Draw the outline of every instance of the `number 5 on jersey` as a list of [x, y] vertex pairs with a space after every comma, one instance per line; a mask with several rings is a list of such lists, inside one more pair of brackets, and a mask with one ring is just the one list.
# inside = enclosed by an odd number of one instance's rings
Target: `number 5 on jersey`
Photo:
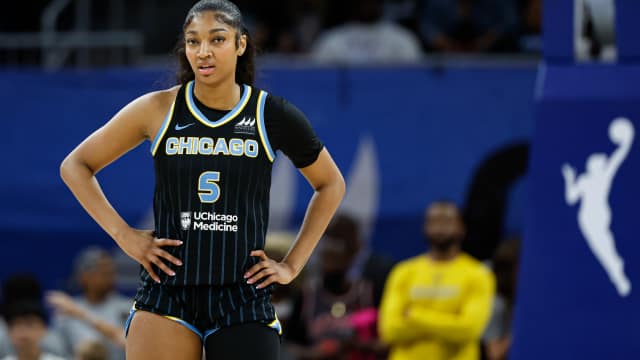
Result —
[[220, 188], [217, 183], [220, 179], [220, 173], [212, 171], [206, 171], [201, 174], [199, 178], [198, 194], [200, 199], [202, 203], [215, 203], [219, 199], [220, 193]]

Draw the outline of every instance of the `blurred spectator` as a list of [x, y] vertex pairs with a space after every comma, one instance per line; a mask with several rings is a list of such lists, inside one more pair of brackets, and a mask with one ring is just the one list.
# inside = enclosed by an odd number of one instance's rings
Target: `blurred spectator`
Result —
[[108, 350], [104, 344], [98, 341], [93, 341], [89, 340], [79, 345], [74, 357], [74, 360], [108, 360]]
[[423, 12], [421, 28], [423, 38], [429, 50], [445, 52], [461, 52], [512, 51], [516, 49], [516, 40], [519, 21], [516, 1], [512, 0], [426, 0], [427, 4], [423, 8]]
[[373, 307], [372, 285], [364, 279], [349, 279], [348, 272], [360, 246], [357, 236], [353, 236], [357, 230], [354, 222], [343, 222], [339, 216], [332, 221], [319, 245], [320, 267], [320, 279], [309, 282], [304, 289], [301, 301], [296, 306], [290, 325], [289, 340], [296, 345], [289, 346], [298, 359], [375, 359], [381, 348], [376, 339], [376, 311]]
[[494, 273], [496, 277], [497, 293], [494, 299], [493, 308], [491, 318], [488, 326], [483, 337], [485, 354], [488, 360], [506, 360], [507, 356], [512, 340], [511, 324], [512, 320], [517, 280], [519, 252], [520, 252], [520, 241], [516, 239], [501, 242], [492, 260], [492, 265]]
[[519, 41], [519, 47], [521, 51], [530, 52], [542, 52], [542, 37], [541, 33], [542, 21], [542, 0], [521, 0], [521, 28], [522, 28]]
[[414, 17], [417, 6], [417, 1], [413, 0], [384, 0], [384, 14], [385, 18], [391, 21], [398, 22], [402, 22], [409, 18]]
[[360, 276], [371, 283], [373, 292], [373, 303], [374, 307], [378, 308], [381, 301], [385, 283], [389, 274], [395, 263], [390, 257], [374, 252], [369, 251], [366, 258], [360, 273]]
[[421, 58], [421, 48], [419, 40], [413, 33], [394, 23], [388, 22], [383, 19], [383, 0], [355, 0], [355, 10], [349, 21], [345, 24], [329, 30], [321, 34], [312, 49], [312, 57], [317, 60], [327, 62], [367, 63], [374, 62], [399, 62], [416, 61]]
[[256, 46], [260, 53], [274, 53], [288, 54], [306, 51], [313, 40], [321, 29], [324, 0], [274, 0], [267, 2], [259, 2], [244, 0], [234, 1], [242, 10], [245, 18], [245, 22], [250, 29], [250, 33], [253, 35]]
[[408, 30], [415, 35], [419, 42], [421, 42], [420, 35], [420, 14], [422, 13], [421, 8], [424, 4], [417, 0], [384, 0], [384, 16], [386, 20], [395, 22]]
[[[112, 342], [116, 346], [124, 349], [125, 343], [124, 329], [120, 326], [114, 325], [107, 320], [103, 319], [87, 310], [81, 303], [65, 293], [60, 291], [50, 291], [47, 295], [47, 300], [49, 304], [55, 308], [59, 314], [73, 318], [85, 323], [93, 328], [104, 337]], [[81, 344], [73, 348], [76, 353]]]
[[252, 27], [251, 35], [253, 34], [256, 46], [260, 52], [274, 52], [289, 53], [297, 51], [297, 43], [293, 35], [295, 23], [296, 23], [294, 2], [291, 0], [275, 0], [267, 2], [260, 2], [240, 1], [238, 4], [246, 15], [247, 24]]
[[361, 224], [356, 221], [356, 217], [344, 212], [334, 215], [335, 228], [341, 228], [340, 232], [345, 236], [353, 238], [356, 243], [361, 244], [359, 252], [356, 256], [349, 272], [349, 276], [354, 277], [359, 277], [367, 281], [372, 285], [373, 293], [373, 303], [374, 307], [378, 308], [380, 303], [385, 283], [388, 275], [395, 264], [393, 258], [385, 254], [380, 253], [368, 246], [365, 246], [365, 242], [362, 236]]
[[[40, 282], [33, 274], [25, 273], [17, 273], [9, 277], [3, 282], [2, 291], [3, 298], [2, 307], [2, 313], [6, 313], [9, 307], [16, 303], [35, 303], [39, 304], [42, 300], [42, 290]], [[65, 351], [61, 337], [54, 331], [50, 329], [46, 329], [46, 333], [40, 343], [42, 351], [63, 357], [68, 355]], [[0, 318], [0, 358], [16, 353], [9, 336], [9, 333], [5, 322]]]
[[80, 344], [94, 340], [101, 341], [109, 348], [109, 359], [124, 359], [124, 324], [128, 316], [132, 304], [131, 300], [116, 293], [114, 289], [115, 271], [112, 257], [105, 250], [95, 247], [90, 247], [81, 252], [76, 259], [74, 265], [75, 274], [82, 290], [82, 294], [74, 299], [61, 292], [52, 292], [48, 294], [47, 299], [50, 304], [55, 307], [59, 314], [54, 322], [54, 327], [63, 338], [69, 353], [76, 353]]
[[2, 360], [62, 360], [62, 358], [46, 352], [43, 348], [41, 344], [47, 332], [47, 319], [44, 307], [38, 300], [32, 300], [22, 299], [13, 301], [5, 306], [3, 310], [3, 314], [8, 326], [8, 334], [12, 345], [15, 350], [15, 355], [8, 355]]
[[494, 291], [494, 279], [490, 271], [482, 264], [468, 255], [461, 252], [460, 245], [465, 233], [465, 228], [459, 211], [455, 204], [447, 202], [436, 202], [427, 209], [425, 218], [424, 231], [431, 249], [426, 253], [401, 262], [393, 269], [386, 284], [380, 311], [379, 329], [381, 338], [391, 347], [390, 360], [418, 359], [443, 360], [476, 360], [480, 358], [479, 341], [489, 318]]
[[325, 1], [321, 0], [300, 0], [295, 3], [298, 4], [297, 16], [296, 35], [300, 45], [300, 50], [304, 52], [308, 52], [312, 44], [323, 29], [322, 16], [325, 12]]

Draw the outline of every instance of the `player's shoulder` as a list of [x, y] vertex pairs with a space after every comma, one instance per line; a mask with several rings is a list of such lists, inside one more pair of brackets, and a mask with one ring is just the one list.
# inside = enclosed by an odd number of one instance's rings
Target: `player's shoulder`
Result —
[[172, 105], [180, 86], [175, 86], [170, 88], [146, 93], [136, 98], [130, 102], [123, 108], [122, 112], [127, 115], [142, 119], [155, 118], [163, 118]]
[[290, 103], [285, 97], [278, 93], [275, 93], [270, 90], [253, 85], [250, 85], [251, 91], [251, 95], [257, 97], [262, 93], [265, 98], [266, 106], [273, 105], [280, 105], [284, 103]]
[[252, 87], [252, 91], [258, 96], [262, 92], [265, 99], [265, 108], [281, 108], [286, 101], [285, 98], [277, 94], [272, 93], [264, 89], [256, 87]]
[[275, 120], [281, 120], [283, 116], [287, 116], [294, 112], [292, 104], [284, 97], [280, 95], [271, 93], [261, 89], [254, 88], [255, 93], [257, 94], [261, 91], [264, 91], [264, 116], [268, 123], [271, 123]]
[[168, 108], [173, 103], [176, 98], [178, 92], [182, 85], [177, 85], [170, 88], [149, 92], [143, 95], [137, 99], [145, 106], [155, 108]]
[[394, 265], [394, 271], [399, 272], [408, 272], [415, 271], [416, 268], [421, 266], [425, 264], [426, 259], [425, 258], [425, 254], [420, 254], [400, 261]]
[[466, 270], [470, 275], [481, 277], [492, 277], [492, 272], [488, 265], [484, 263], [465, 253], [458, 254], [458, 261]]

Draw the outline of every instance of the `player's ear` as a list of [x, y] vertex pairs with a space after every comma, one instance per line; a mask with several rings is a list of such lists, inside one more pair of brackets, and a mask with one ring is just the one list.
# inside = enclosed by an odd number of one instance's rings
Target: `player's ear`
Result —
[[247, 43], [247, 36], [243, 34], [243, 35], [240, 36], [238, 43], [237, 52], [237, 56], [242, 56], [244, 53], [246, 49]]

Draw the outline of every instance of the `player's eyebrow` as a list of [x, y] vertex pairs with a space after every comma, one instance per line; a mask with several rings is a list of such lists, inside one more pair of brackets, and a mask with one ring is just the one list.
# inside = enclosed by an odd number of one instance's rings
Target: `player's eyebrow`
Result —
[[[229, 31], [225, 28], [216, 28], [209, 30], [209, 33], [221, 32], [225, 31], [223, 32]], [[185, 33], [185, 34], [190, 35], [197, 35], [198, 33], [198, 32], [194, 30], [190, 30]]]

